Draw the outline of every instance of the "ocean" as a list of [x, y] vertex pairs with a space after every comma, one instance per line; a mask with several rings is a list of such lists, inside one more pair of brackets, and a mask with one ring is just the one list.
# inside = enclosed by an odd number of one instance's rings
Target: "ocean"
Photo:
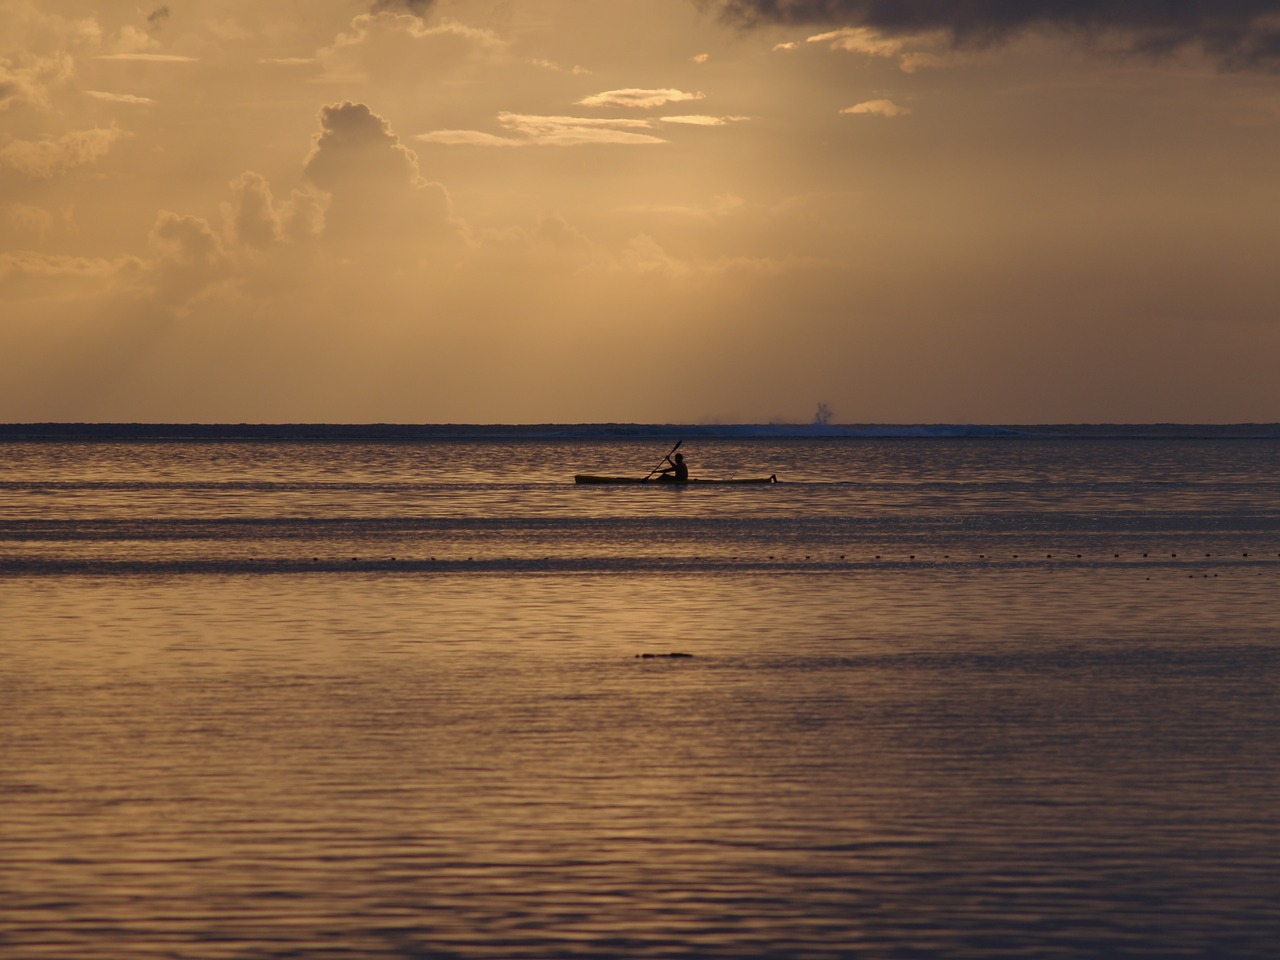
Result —
[[[0, 951], [3, 960], [510, 958], [1273, 958], [1280, 932], [1280, 426], [1041, 427], [201, 427], [13, 425], [0, 430]], [[778, 476], [760, 486], [575, 486], [574, 473], [645, 475], [679, 439], [695, 477]]]

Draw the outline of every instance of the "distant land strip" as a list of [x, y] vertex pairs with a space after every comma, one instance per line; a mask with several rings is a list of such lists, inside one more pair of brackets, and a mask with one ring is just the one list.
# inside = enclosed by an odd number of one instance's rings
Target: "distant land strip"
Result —
[[953, 438], [1204, 439], [1280, 439], [1279, 423], [1203, 424], [1052, 424], [1030, 425], [931, 424], [648, 424], [626, 423], [531, 424], [479, 424], [187, 423], [0, 423], [0, 442], [39, 441], [113, 442], [364, 442], [474, 440], [560, 440], [741, 439], [949, 439]]

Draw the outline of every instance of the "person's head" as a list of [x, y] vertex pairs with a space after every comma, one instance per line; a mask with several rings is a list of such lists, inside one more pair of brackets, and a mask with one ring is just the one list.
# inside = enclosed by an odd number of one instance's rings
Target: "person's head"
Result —
[[683, 454], [679, 453], [675, 453], [675, 460], [678, 462], [682, 462], [684, 458], [683, 459]]

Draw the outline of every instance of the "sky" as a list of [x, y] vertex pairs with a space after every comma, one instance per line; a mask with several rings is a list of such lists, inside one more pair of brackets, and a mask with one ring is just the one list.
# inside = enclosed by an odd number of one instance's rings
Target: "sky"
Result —
[[823, 403], [838, 423], [1280, 422], [1280, 0], [966, 0], [169, 0], [0, 0], [0, 421], [531, 423], [551, 422], [806, 423]]

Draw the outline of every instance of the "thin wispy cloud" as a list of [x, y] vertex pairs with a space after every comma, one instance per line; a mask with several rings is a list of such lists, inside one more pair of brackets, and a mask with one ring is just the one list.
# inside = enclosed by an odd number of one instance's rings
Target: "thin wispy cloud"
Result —
[[198, 58], [184, 55], [163, 54], [140, 52], [106, 54], [94, 56], [94, 60], [109, 61], [126, 61], [164, 63], [183, 63], [198, 62]]
[[86, 90], [85, 95], [101, 101], [115, 103], [133, 105], [150, 105], [155, 103], [154, 99], [131, 94], [112, 93], [104, 91]]
[[701, 100], [706, 96], [701, 92], [688, 92], [672, 88], [654, 89], [628, 88], [607, 91], [586, 97], [577, 102], [580, 106], [596, 107], [605, 106], [644, 109], [652, 109], [671, 103]]
[[663, 124], [699, 127], [718, 127], [748, 119], [743, 117], [723, 117], [700, 115], [683, 115], [646, 118], [623, 117], [603, 118], [550, 115], [536, 115], [505, 112], [498, 115], [498, 123], [507, 132], [501, 135], [477, 130], [447, 129], [420, 134], [414, 140], [443, 145], [493, 147], [610, 145], [643, 146], [669, 142], [654, 132]]
[[662, 138], [643, 132], [653, 128], [653, 121], [627, 118], [589, 118], [566, 116], [548, 116], [507, 113], [501, 113], [498, 118], [500, 124], [535, 145], [572, 146], [598, 144], [631, 145], [646, 145], [666, 143]]
[[727, 116], [729, 117], [702, 115], [678, 115], [655, 118], [655, 122], [662, 123], [696, 126], [706, 126], [717, 127], [745, 120], [745, 117]]
[[910, 115], [912, 111], [907, 107], [900, 105], [889, 99], [875, 99], [862, 102], [843, 109], [839, 113], [847, 115], [865, 115], [891, 118]]

